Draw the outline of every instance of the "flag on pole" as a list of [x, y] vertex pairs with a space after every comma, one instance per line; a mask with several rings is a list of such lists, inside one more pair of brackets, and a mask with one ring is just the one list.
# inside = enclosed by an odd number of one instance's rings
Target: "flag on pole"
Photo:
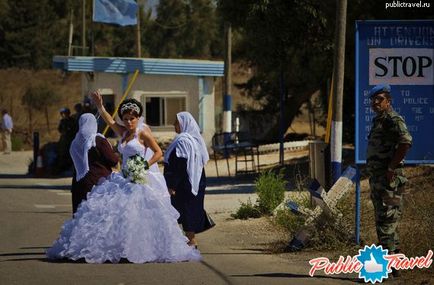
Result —
[[138, 7], [137, 3], [133, 0], [94, 0], [93, 15], [93, 22], [99, 22], [117, 24], [121, 26], [133, 25], [137, 25], [137, 11]]

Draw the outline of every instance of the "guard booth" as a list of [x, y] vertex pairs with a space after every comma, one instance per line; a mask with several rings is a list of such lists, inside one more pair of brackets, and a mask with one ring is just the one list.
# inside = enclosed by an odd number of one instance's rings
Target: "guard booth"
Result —
[[177, 113], [181, 111], [187, 111], [191, 113], [198, 123], [205, 141], [209, 147], [216, 129], [215, 117], [215, 87], [216, 79], [223, 76], [224, 65], [223, 61], [169, 59], [135, 58], [85, 57], [54, 56], [52, 66], [65, 72], [81, 72], [82, 95], [84, 99], [90, 91], [100, 89], [105, 105], [109, 108], [115, 108], [119, 103], [135, 71], [139, 70], [139, 74], [131, 89], [128, 98], [135, 98], [143, 104], [144, 110], [143, 115], [147, 124], [151, 126], [154, 136], [161, 142], [169, 142], [175, 135], [173, 125]]

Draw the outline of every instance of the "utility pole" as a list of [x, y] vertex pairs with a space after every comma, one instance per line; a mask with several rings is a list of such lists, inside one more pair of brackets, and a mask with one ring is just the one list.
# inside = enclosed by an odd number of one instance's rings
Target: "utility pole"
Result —
[[223, 132], [227, 134], [227, 139], [232, 131], [232, 124], [231, 101], [231, 43], [231, 25], [228, 21], [225, 24], [225, 38], [226, 46], [225, 44], [224, 63], [224, 79], [223, 114], [223, 124], [222, 128]]
[[280, 68], [280, 92], [279, 115], [280, 113], [279, 120], [279, 162], [280, 166], [284, 166], [284, 138], [286, 130], [285, 129], [284, 117], [285, 113], [284, 108], [286, 94], [285, 91], [285, 85], [283, 67], [282, 65]]
[[70, 13], [70, 27], [69, 31], [68, 48], [68, 56], [72, 56], [72, 49], [73, 31], [73, 8], [71, 8]]
[[137, 2], [138, 6], [137, 15], [136, 35], [137, 54], [137, 58], [141, 58], [141, 33], [140, 20], [142, 5], [139, 3], [142, 1], [138, 0]]
[[86, 54], [86, 0], [83, 0], [82, 15], [82, 55], [85, 56]]
[[334, 69], [335, 81], [333, 87], [333, 93], [334, 97], [333, 106], [333, 114], [331, 142], [331, 154], [332, 174], [333, 184], [337, 181], [341, 174], [342, 154], [342, 134], [343, 122], [342, 117], [343, 97], [344, 75], [345, 53], [345, 40], [346, 24], [347, 4], [347, 0], [336, 0], [337, 5], [336, 16], [335, 39], [334, 62]]

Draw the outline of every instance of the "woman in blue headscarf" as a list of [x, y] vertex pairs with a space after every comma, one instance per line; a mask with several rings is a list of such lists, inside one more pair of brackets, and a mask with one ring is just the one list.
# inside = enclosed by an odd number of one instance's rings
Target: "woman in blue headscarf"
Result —
[[177, 209], [180, 214], [178, 221], [182, 226], [191, 246], [197, 246], [197, 242], [194, 235], [209, 228], [208, 219], [204, 207], [204, 198], [206, 183], [205, 171], [204, 167], [209, 159], [206, 145], [200, 133], [199, 127], [191, 114], [187, 112], [181, 112], [176, 115], [176, 119], [174, 125], [177, 135], [165, 153], [164, 160], [165, 165], [164, 174], [173, 206]]

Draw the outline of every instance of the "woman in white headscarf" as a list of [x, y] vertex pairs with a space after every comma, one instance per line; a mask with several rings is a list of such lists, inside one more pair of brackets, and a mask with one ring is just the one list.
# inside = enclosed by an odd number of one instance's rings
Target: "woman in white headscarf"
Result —
[[180, 215], [178, 221], [182, 226], [191, 246], [197, 246], [197, 242], [194, 235], [203, 231], [209, 228], [208, 220], [204, 207], [204, 198], [206, 183], [205, 166], [209, 158], [208, 152], [204, 141], [200, 133], [199, 127], [191, 114], [187, 112], [181, 112], [176, 115], [176, 119], [174, 124], [175, 130], [178, 134], [167, 150], [164, 157], [165, 166], [164, 170], [164, 174], [171, 197], [172, 205], [179, 211]]
[[97, 133], [97, 122], [95, 116], [89, 112], [80, 116], [79, 121], [79, 129], [72, 143], [69, 151], [74, 165], [74, 172], [71, 190], [72, 196], [73, 213], [75, 213], [80, 203], [87, 198], [87, 193], [91, 191], [92, 187], [97, 184], [102, 177], [106, 177], [111, 174], [113, 168], [118, 162], [118, 157], [115, 153], [111, 145], [103, 135]]

